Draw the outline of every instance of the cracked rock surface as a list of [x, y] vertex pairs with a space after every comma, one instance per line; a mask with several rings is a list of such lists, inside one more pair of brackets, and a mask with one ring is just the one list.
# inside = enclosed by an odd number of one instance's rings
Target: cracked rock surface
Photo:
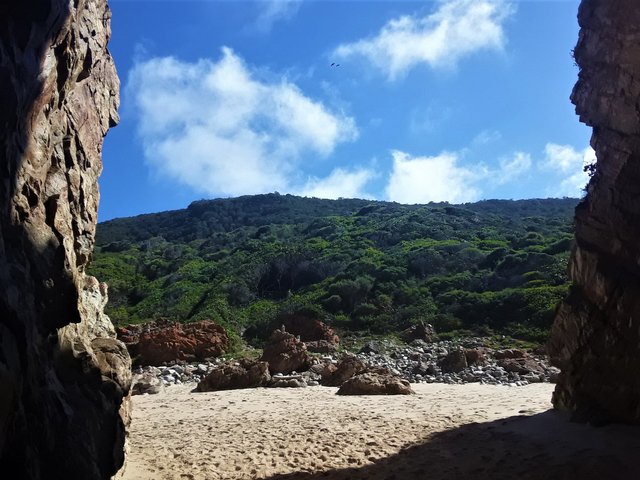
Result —
[[123, 465], [127, 426], [129, 420], [130, 358], [124, 345], [116, 339], [113, 326], [103, 311], [108, 287], [84, 272], [93, 250], [99, 195], [97, 181], [102, 169], [101, 153], [104, 135], [117, 121], [119, 83], [107, 45], [110, 34], [110, 13], [104, 0], [23, 0], [0, 3], [0, 210], [0, 444], [0, 465], [17, 478], [33, 479], [110, 478]]
[[580, 35], [574, 54], [581, 71], [571, 97], [581, 121], [593, 128], [591, 143], [597, 154], [595, 172], [588, 186], [588, 193], [576, 209], [576, 245], [570, 264], [570, 275], [574, 285], [569, 296], [558, 310], [549, 345], [549, 353], [554, 364], [562, 369], [553, 398], [555, 408], [572, 411], [576, 420], [595, 422], [617, 421], [640, 424], [640, 279], [640, 107], [640, 8], [635, 0], [583, 0], [579, 10]]

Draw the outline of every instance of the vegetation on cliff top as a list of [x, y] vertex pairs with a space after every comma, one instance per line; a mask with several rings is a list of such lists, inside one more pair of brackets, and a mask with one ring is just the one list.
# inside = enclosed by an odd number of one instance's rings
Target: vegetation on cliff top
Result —
[[412, 206], [364, 200], [327, 200], [272, 194], [191, 203], [187, 209], [109, 221], [98, 225], [96, 252], [89, 273], [110, 284], [107, 312], [116, 324], [140, 323], [162, 316], [188, 321], [210, 318], [248, 338], [262, 338], [282, 314], [300, 312], [316, 315], [339, 329], [391, 334], [419, 321], [431, 322], [439, 332], [462, 330], [503, 333], [528, 340], [544, 341], [552, 321], [555, 306], [567, 291], [566, 265], [573, 235], [572, 218], [576, 199], [521, 200], [517, 201], [494, 200], [462, 205], [434, 204]]

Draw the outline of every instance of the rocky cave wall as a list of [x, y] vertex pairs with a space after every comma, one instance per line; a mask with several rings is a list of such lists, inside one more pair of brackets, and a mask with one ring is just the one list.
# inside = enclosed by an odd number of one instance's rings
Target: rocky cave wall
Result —
[[104, 0], [18, 0], [0, 3], [0, 471], [21, 479], [95, 479], [112, 477], [123, 464], [131, 378], [129, 357], [102, 308], [106, 302], [106, 286], [84, 273], [93, 248], [99, 196], [97, 180], [102, 169], [101, 154], [103, 139], [109, 127], [116, 124], [119, 84], [107, 43], [110, 33], [110, 13]]
[[574, 285], [568, 298], [558, 310], [549, 345], [552, 361], [563, 370], [552, 399], [556, 408], [572, 411], [577, 420], [596, 422], [617, 421], [640, 424], [640, 6], [636, 0], [583, 0], [579, 9], [580, 36], [574, 52], [576, 62], [580, 68], [579, 78], [571, 97], [581, 121], [593, 128], [591, 143], [597, 154], [595, 173], [589, 183], [586, 196], [576, 209], [576, 244], [570, 264], [570, 275]]

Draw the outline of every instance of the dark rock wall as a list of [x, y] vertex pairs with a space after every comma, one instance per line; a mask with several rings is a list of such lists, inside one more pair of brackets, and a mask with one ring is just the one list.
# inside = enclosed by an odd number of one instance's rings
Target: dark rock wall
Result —
[[640, 423], [640, 4], [635, 0], [583, 0], [579, 10], [580, 36], [575, 51], [575, 59], [580, 68], [579, 78], [571, 97], [581, 121], [594, 128], [591, 143], [597, 154], [596, 171], [588, 187], [588, 194], [576, 209], [576, 246], [570, 265], [570, 274], [574, 284], [571, 294], [558, 311], [549, 347], [553, 362], [562, 369], [553, 400], [555, 407], [575, 412], [575, 419], [593, 421], [617, 421]]
[[113, 326], [101, 310], [106, 300], [106, 286], [83, 273], [92, 253], [99, 196], [97, 180], [102, 168], [101, 157], [103, 138], [109, 127], [117, 123], [118, 79], [107, 46], [110, 16], [105, 0], [13, 0], [0, 2], [0, 462], [1, 470], [14, 478], [43, 479], [90, 479], [109, 478], [123, 465], [130, 382], [130, 360], [125, 347], [115, 337]]

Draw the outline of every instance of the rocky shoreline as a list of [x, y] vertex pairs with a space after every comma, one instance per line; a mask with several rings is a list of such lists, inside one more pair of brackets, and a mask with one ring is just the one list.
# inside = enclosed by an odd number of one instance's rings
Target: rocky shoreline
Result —
[[[333, 365], [338, 365], [344, 358], [355, 357], [368, 368], [384, 368], [397, 377], [413, 383], [431, 383], [460, 384], [475, 383], [516, 387], [536, 383], [555, 383], [559, 370], [550, 365], [545, 355], [527, 352], [517, 349], [496, 349], [487, 347], [487, 339], [479, 337], [470, 337], [452, 341], [439, 341], [431, 343], [416, 339], [409, 344], [399, 345], [387, 340], [367, 342], [358, 353], [343, 352], [312, 357], [312, 364], [308, 370], [303, 372], [294, 371], [288, 374], [277, 373], [263, 386], [272, 387], [310, 387], [322, 384], [322, 371]], [[215, 370], [225, 366], [238, 366], [240, 361], [221, 357], [198, 363], [175, 362], [162, 366], [139, 366], [133, 369], [134, 394], [157, 393], [164, 388], [182, 384], [198, 384]]]

